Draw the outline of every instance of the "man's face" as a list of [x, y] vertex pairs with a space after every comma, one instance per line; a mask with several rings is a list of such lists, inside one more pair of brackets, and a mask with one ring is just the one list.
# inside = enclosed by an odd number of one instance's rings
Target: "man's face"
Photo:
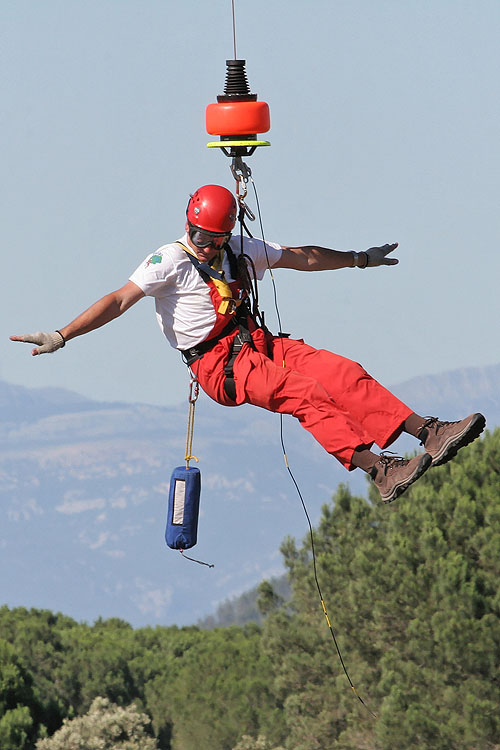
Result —
[[201, 262], [210, 262], [218, 253], [221, 249], [230, 239], [232, 233], [219, 234], [206, 231], [189, 224], [187, 221], [185, 227], [187, 233], [189, 245], [194, 251]]

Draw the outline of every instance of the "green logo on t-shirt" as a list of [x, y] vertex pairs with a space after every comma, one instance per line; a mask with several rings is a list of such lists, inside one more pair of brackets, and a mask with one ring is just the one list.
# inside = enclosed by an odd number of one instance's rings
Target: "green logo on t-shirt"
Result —
[[150, 264], [154, 264], [161, 263], [162, 259], [162, 255], [160, 254], [153, 254], [148, 260], [145, 265], [146, 269]]

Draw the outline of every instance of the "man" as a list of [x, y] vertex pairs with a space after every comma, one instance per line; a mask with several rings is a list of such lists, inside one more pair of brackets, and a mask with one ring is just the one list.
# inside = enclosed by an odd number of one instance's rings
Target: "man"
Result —
[[[272, 411], [294, 415], [325, 449], [350, 470], [360, 468], [370, 475], [386, 504], [398, 497], [431, 466], [442, 465], [480, 434], [486, 425], [482, 414], [474, 414], [456, 423], [421, 417], [380, 385], [359, 364], [325, 350], [318, 350], [285, 335], [273, 336], [259, 321], [259, 312], [248, 303], [253, 279], [261, 279], [268, 267], [313, 271], [398, 264], [398, 260], [387, 256], [396, 249], [397, 243], [371, 248], [363, 252], [343, 252], [315, 246], [291, 247], [231, 235], [238, 215], [234, 194], [219, 185], [205, 185], [191, 196], [187, 208], [186, 234], [177, 242], [161, 247], [139, 266], [123, 287], [103, 297], [65, 327], [54, 332], [14, 336], [10, 339], [37, 344], [31, 354], [36, 355], [56, 351], [70, 340], [106, 324], [123, 313], [146, 295], [155, 297], [157, 321], [171, 345], [180, 350], [205, 392], [218, 403], [229, 406], [250, 403]], [[378, 455], [371, 450], [374, 443], [385, 449], [404, 431], [418, 438], [426, 451], [411, 459]]]

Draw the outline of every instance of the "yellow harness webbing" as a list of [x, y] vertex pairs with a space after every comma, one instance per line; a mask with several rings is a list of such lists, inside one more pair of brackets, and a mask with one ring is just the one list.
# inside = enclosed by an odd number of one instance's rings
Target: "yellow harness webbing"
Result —
[[[199, 265], [194, 264], [198, 271], [208, 274], [221, 298], [221, 302], [216, 312], [222, 314], [231, 314], [235, 312], [237, 307], [241, 304], [242, 300], [234, 298], [230, 287], [224, 278], [224, 273], [222, 269], [223, 260], [225, 251], [223, 247], [210, 264], [202, 264], [192, 250], [178, 240], [177, 244], [183, 248], [190, 256], [196, 260]], [[210, 273], [204, 270], [208, 265], [214, 273]]]

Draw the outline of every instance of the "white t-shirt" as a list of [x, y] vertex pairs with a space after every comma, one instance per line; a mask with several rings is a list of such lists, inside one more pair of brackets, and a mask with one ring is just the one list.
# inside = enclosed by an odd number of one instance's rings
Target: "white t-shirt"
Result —
[[[174, 348], [185, 350], [198, 344], [210, 335], [216, 320], [216, 313], [211, 300], [209, 288], [183, 249], [178, 244], [172, 243], [163, 246], [146, 258], [129, 278], [147, 295], [155, 298], [157, 320], [165, 336]], [[272, 266], [281, 256], [281, 245], [268, 242], [244, 237], [243, 250], [253, 261], [256, 271], [257, 279], [261, 280], [268, 265]], [[240, 235], [230, 239], [231, 248], [236, 256], [240, 251]], [[232, 281], [228, 259], [224, 256], [223, 269], [227, 282]], [[179, 241], [188, 246], [186, 234]]]

